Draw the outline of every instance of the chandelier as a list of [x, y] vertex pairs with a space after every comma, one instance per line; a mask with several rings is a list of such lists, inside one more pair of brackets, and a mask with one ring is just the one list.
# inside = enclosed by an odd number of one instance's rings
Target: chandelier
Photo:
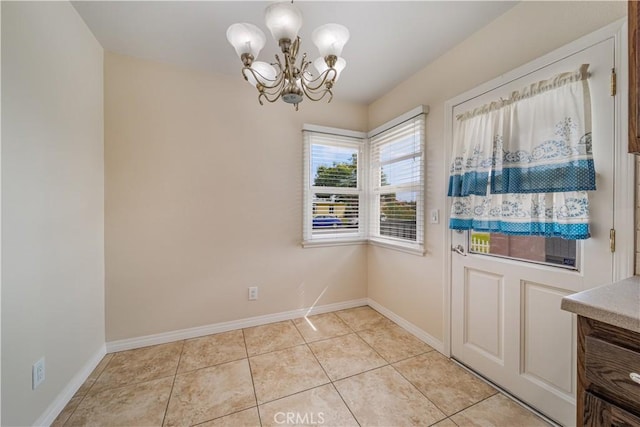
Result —
[[303, 54], [298, 63], [297, 58], [301, 40], [298, 33], [302, 25], [302, 15], [298, 8], [291, 3], [282, 2], [269, 5], [265, 11], [265, 22], [273, 37], [277, 41], [283, 56], [282, 60], [276, 53], [274, 63], [256, 61], [259, 53], [266, 43], [266, 37], [261, 29], [251, 23], [237, 23], [230, 26], [227, 31], [227, 39], [235, 49], [243, 64], [242, 72], [244, 79], [257, 88], [259, 102], [262, 106], [264, 99], [272, 103], [281, 98], [286, 103], [294, 104], [296, 109], [305, 96], [313, 101], [319, 101], [328, 95], [328, 103], [333, 97], [332, 89], [346, 65], [346, 61], [340, 57], [344, 46], [351, 35], [346, 27], [333, 23], [322, 25], [313, 31], [312, 38], [321, 56], [312, 62], [307, 60], [307, 53]]

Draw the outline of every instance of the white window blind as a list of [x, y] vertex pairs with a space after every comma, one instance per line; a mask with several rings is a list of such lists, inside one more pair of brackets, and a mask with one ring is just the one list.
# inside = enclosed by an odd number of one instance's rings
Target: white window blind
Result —
[[303, 234], [305, 243], [328, 241], [345, 241], [364, 238], [364, 222], [361, 217], [363, 212], [364, 194], [363, 171], [362, 167], [364, 146], [364, 138], [338, 134], [339, 130], [333, 129], [327, 132], [304, 130], [304, 209]]
[[424, 161], [425, 115], [421, 113], [370, 137], [370, 217], [369, 232], [372, 240], [387, 244], [405, 246], [417, 249], [423, 248], [424, 232]]
[[304, 167], [303, 246], [331, 245], [359, 242], [369, 242], [417, 254], [424, 254], [424, 164], [425, 118], [428, 108], [420, 106], [372, 131], [368, 135], [358, 132], [305, 124], [303, 129], [304, 151]]

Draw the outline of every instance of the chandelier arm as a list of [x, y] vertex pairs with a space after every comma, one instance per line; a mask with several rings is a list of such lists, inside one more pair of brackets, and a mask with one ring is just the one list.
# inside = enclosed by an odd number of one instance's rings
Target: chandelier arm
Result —
[[300, 62], [300, 73], [304, 73], [304, 72], [310, 63], [309, 61], [306, 61], [307, 55], [306, 51], [302, 56]]
[[282, 71], [283, 69], [282, 63], [278, 54], [275, 54], [275, 58], [277, 62], [270, 65], [274, 66], [272, 65], [277, 65], [279, 70]]
[[[275, 89], [282, 86], [282, 83], [284, 79], [282, 73], [278, 73], [275, 80], [269, 79], [264, 76], [259, 72], [250, 67], [244, 67], [242, 70], [243, 77], [248, 80], [245, 72], [251, 73], [253, 77], [260, 85], [266, 89]], [[271, 82], [270, 84], [266, 84], [265, 82]]]
[[260, 105], [264, 105], [262, 101], [262, 99], [264, 99], [268, 101], [269, 103], [273, 103], [280, 99], [281, 94], [276, 94], [278, 95], [274, 98], [270, 98], [266, 92], [260, 92], [258, 99], [260, 104]]
[[[303, 86], [307, 88], [312, 91], [316, 91], [323, 87], [327, 81], [334, 83], [337, 76], [337, 72], [334, 68], [330, 68], [326, 70], [316, 78], [307, 82], [303, 83]], [[328, 76], [331, 71], [333, 71], [333, 77], [330, 79], [328, 79]], [[312, 85], [320, 80], [320, 82], [315, 86]]]
[[242, 73], [246, 81], [248, 79], [245, 73], [245, 72], [249, 72], [253, 75], [254, 80], [266, 87], [270, 86], [265, 84], [264, 85], [263, 81], [277, 81], [275, 80], [271, 80], [264, 76], [259, 72], [250, 67], [245, 67], [242, 69]]
[[276, 99], [281, 96], [283, 90], [286, 84], [286, 80], [282, 77], [284, 76], [279, 76], [277, 83], [271, 86], [264, 86], [263, 84], [261, 91], [268, 95], [270, 97], [276, 96]]
[[[300, 39], [299, 35], [296, 39], [291, 45], [289, 53], [290, 58], [294, 58], [294, 61], [297, 56], [301, 39]], [[291, 64], [294, 65], [296, 64]]]
[[272, 103], [276, 101], [281, 98], [284, 87], [286, 84], [286, 80], [280, 75], [277, 85], [270, 87], [263, 86], [258, 88], [260, 92], [259, 98], [265, 98], [268, 102]]
[[268, 102], [273, 102], [278, 99], [282, 96], [282, 92], [279, 91], [275, 92], [270, 92], [262, 91], [261, 93], [265, 98], [266, 99], [270, 101]]
[[[315, 79], [313, 79], [313, 74], [309, 71], [308, 70], [309, 67], [312, 63], [309, 61], [302, 61], [301, 64], [300, 72], [301, 80], [304, 84], [315, 81]], [[311, 77], [306, 77], [306, 76], [310, 76]]]
[[322, 91], [320, 96], [316, 98], [315, 98], [311, 95], [315, 95], [315, 92], [309, 91], [308, 88], [303, 85], [303, 91], [306, 97], [315, 102], [322, 100], [328, 93], [330, 96], [328, 102], [331, 102], [333, 95], [331, 89], [326, 88]]
[[297, 77], [296, 69], [295, 64], [295, 57], [289, 56], [285, 57], [287, 58], [285, 66], [286, 66], [285, 73], [285, 79], [292, 81], [295, 81]]

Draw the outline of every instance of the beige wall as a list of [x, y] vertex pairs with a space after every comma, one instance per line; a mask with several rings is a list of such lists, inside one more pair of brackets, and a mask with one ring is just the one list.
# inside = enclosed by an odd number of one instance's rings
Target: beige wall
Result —
[[[368, 107], [343, 103], [303, 103], [299, 112], [284, 104], [258, 106], [254, 90], [238, 77], [220, 76], [107, 53], [104, 61], [105, 85], [103, 94], [103, 51], [69, 3], [2, 3], [2, 141], [2, 425], [32, 425], [105, 342], [255, 316], [369, 296], [438, 339], [442, 339], [442, 273], [446, 219], [426, 227], [426, 257], [419, 257], [378, 247], [354, 246], [301, 249], [302, 191], [302, 122], [366, 131], [422, 103], [432, 108], [427, 120], [427, 209], [444, 209], [444, 101], [626, 15], [625, 2], [527, 2], [520, 4]], [[37, 391], [31, 391], [31, 364], [44, 355], [47, 363], [47, 380]], [[247, 302], [247, 286], [260, 286], [260, 300]], [[107, 266], [105, 303], [104, 270]], [[103, 157], [103, 116], [105, 149]]]
[[[52, 404], [74, 377], [104, 349], [104, 214], [103, 191], [104, 182], [103, 129], [103, 50], [69, 2], [2, 2], [2, 323], [2, 425], [31, 425], [50, 409]], [[31, 365], [43, 356], [46, 363], [46, 380], [37, 390], [31, 390]]]
[[[221, 76], [108, 53], [105, 57], [105, 140], [106, 196], [105, 201], [107, 342], [307, 307], [366, 297], [367, 270], [365, 246], [302, 249], [302, 126], [303, 122], [364, 131], [367, 127], [367, 107], [336, 102], [330, 104], [302, 102], [298, 112], [284, 102], [259, 106], [255, 90], [238, 76]], [[247, 287], [259, 286], [259, 301], [247, 301]]]
[[[369, 127], [373, 128], [420, 104], [430, 105], [430, 112], [427, 118], [426, 177], [426, 211], [437, 209], [444, 213], [446, 187], [444, 163], [446, 148], [444, 138], [444, 102], [460, 94], [608, 24], [626, 15], [626, 2], [522, 2], [401, 84], [369, 107]], [[370, 247], [368, 253], [368, 295], [379, 303], [418, 326], [437, 339], [443, 339], [443, 261], [447, 250], [444, 246], [444, 239], [447, 232], [447, 220], [443, 214], [439, 225], [428, 224], [426, 228], [426, 245], [428, 254], [424, 257], [412, 256], [378, 247]]]

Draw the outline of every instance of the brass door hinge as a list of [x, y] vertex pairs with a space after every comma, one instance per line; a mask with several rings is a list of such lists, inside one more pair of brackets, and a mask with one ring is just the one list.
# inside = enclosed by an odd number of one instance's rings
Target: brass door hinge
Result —
[[617, 84], [616, 73], [615, 68], [612, 68], [611, 71], [610, 93], [611, 96], [615, 96], [617, 92]]
[[616, 240], [616, 234], [615, 229], [610, 229], [610, 250], [612, 253], [615, 252]]

